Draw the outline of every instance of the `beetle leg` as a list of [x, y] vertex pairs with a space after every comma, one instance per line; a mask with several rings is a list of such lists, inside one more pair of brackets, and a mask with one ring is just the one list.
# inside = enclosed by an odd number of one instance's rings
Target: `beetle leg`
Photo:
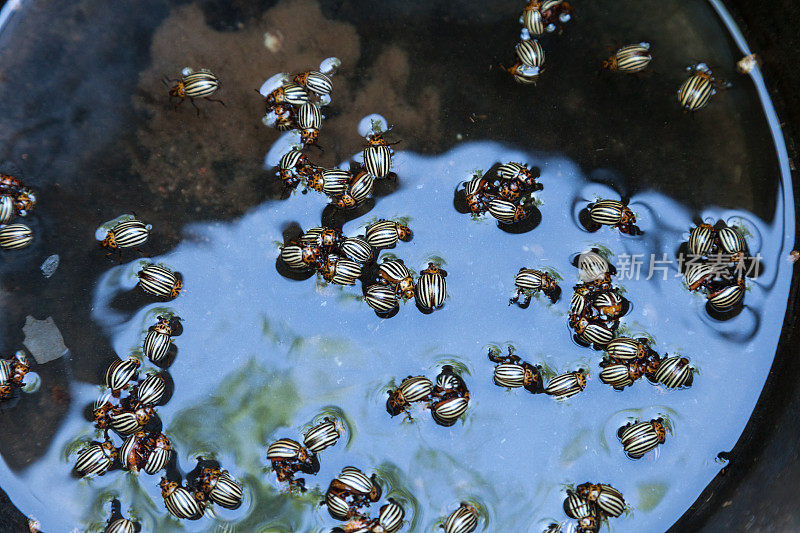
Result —
[[204, 98], [208, 101], [215, 102], [217, 102], [223, 105], [224, 106], [226, 106], [224, 102], [220, 99], [213, 99], [209, 97]]
[[200, 114], [200, 110], [196, 105], [193, 98], [190, 98], [189, 101], [195, 109], [198, 117]]

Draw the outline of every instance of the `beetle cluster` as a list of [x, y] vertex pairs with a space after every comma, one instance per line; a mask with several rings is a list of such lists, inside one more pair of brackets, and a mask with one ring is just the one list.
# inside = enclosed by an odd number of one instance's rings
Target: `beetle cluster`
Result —
[[[613, 287], [610, 273], [606, 271], [600, 276], [598, 269], [597, 273], [588, 274], [588, 280], [574, 286], [574, 293], [570, 301], [569, 324], [575, 333], [576, 338], [581, 344], [594, 345], [601, 348], [607, 345], [614, 337], [619, 324], [619, 318], [625, 314], [629, 307], [629, 303], [620, 293], [618, 288]], [[596, 267], [604, 269], [607, 264], [598, 254], [588, 253], [582, 255], [581, 261], [594, 256], [598, 261], [597, 265], [587, 265], [593, 259], [583, 262], [583, 272], [587, 274], [586, 267], [591, 269]]]
[[513, 77], [516, 82], [523, 84], [535, 84], [544, 70], [545, 52], [538, 40], [545, 33], [552, 33], [564, 23], [570, 20], [573, 10], [570, 4], [562, 0], [529, 0], [520, 18], [523, 28], [520, 42], [516, 46], [516, 52], [517, 60], [511, 67], [506, 69]]
[[33, 239], [33, 233], [30, 227], [22, 223], [8, 224], [15, 216], [26, 216], [35, 206], [37, 201], [35, 193], [23, 184], [22, 180], [0, 172], [0, 248], [8, 250], [19, 249], [29, 246]]
[[717, 227], [703, 223], [691, 229], [688, 244], [689, 257], [685, 264], [685, 279], [689, 290], [703, 293], [707, 296], [708, 304], [712, 310], [722, 313], [733, 310], [743, 302], [745, 290], [745, 276], [751, 269], [748, 265], [749, 259], [746, 241], [743, 236], [737, 229], [725, 226]]
[[602, 369], [599, 375], [600, 380], [618, 390], [632, 385], [635, 381], [644, 376], [653, 384], [661, 384], [668, 388], [679, 388], [691, 386], [693, 379], [693, 371], [685, 357], [676, 356], [672, 357], [662, 357], [651, 348], [647, 339], [636, 339], [624, 337], [613, 338], [604, 346], [608, 356], [599, 364]]
[[317, 454], [327, 448], [336, 444], [341, 435], [341, 431], [335, 421], [325, 416], [322, 422], [312, 427], [305, 433], [303, 445], [292, 439], [282, 438], [270, 444], [267, 450], [267, 458], [270, 462], [271, 467], [280, 482], [288, 482], [290, 489], [299, 489], [302, 493], [306, 491], [304, 478], [294, 478], [295, 473], [301, 472], [310, 475], [314, 475], [319, 471], [320, 465]]
[[445, 533], [471, 533], [475, 531], [478, 525], [479, 513], [477, 509], [472, 505], [466, 502], [462, 502], [459, 507], [455, 510], [445, 519], [444, 523], [441, 527], [445, 530]]
[[392, 498], [388, 498], [388, 502], [380, 507], [377, 518], [371, 518], [366, 510], [371, 504], [380, 501], [382, 494], [382, 489], [375, 474], [368, 478], [359, 468], [348, 466], [343, 468], [340, 474], [330, 482], [324, 498], [320, 505], [325, 505], [331, 517], [337, 520], [346, 521], [344, 527], [333, 528], [333, 532], [340, 533], [392, 533], [397, 531], [402, 527], [405, 515], [405, 511], [401, 505]]
[[334, 71], [330, 70], [325, 73], [314, 70], [309, 70], [292, 76], [286, 75], [278, 75], [281, 85], [265, 95], [266, 107], [265, 124], [273, 126], [280, 131], [299, 130], [301, 141], [304, 145], [316, 145], [322, 123], [321, 108], [331, 103], [332, 82], [329, 75], [333, 75]]
[[618, 228], [620, 232], [630, 235], [638, 235], [642, 231], [635, 225], [636, 219], [634, 214], [623, 201], [604, 199], [591, 203], [587, 206], [588, 216], [587, 230], [595, 231], [604, 225], [610, 226]]
[[6, 401], [15, 397], [19, 391], [25, 387], [26, 377], [30, 370], [30, 365], [27, 356], [21, 351], [17, 351], [12, 359], [0, 359], [0, 402]]
[[484, 174], [477, 170], [470, 179], [463, 184], [466, 204], [470, 212], [474, 215], [483, 215], [487, 212], [501, 223], [509, 224], [527, 219], [532, 214], [532, 209], [529, 204], [533, 203], [532, 193], [542, 189], [542, 185], [536, 182], [540, 174], [539, 168], [534, 167], [529, 169], [527, 165], [514, 162], [498, 165], [496, 171]]
[[470, 394], [464, 381], [451, 365], [444, 365], [436, 379], [435, 384], [425, 376], [408, 376], [396, 389], [388, 391], [388, 398], [386, 404], [386, 410], [392, 417], [403, 413], [411, 420], [409, 411], [412, 403], [425, 402], [426, 408], [431, 410], [433, 420], [438, 424], [445, 427], [451, 427], [469, 408]]
[[593, 484], [588, 482], [578, 486], [574, 490], [567, 490], [567, 497], [564, 501], [563, 506], [564, 511], [567, 516], [578, 521], [576, 527], [577, 533], [596, 533], [599, 529], [602, 522], [610, 517], [616, 518], [622, 515], [626, 508], [625, 501], [621, 492], [608, 484]]
[[638, 459], [665, 442], [667, 430], [664, 420], [660, 418], [647, 421], [642, 421], [630, 422], [618, 429], [617, 435], [621, 442], [625, 452], [631, 459]]
[[[541, 292], [546, 296], [554, 303], [558, 300], [561, 290], [555, 278], [555, 274], [551, 273], [549, 274], [542, 271], [523, 267], [519, 271], [515, 277], [516, 294], [509, 301], [509, 305], [516, 304], [521, 308], [527, 308], [532, 298], [536, 293]], [[524, 295], [524, 299], [521, 303], [520, 300]]]

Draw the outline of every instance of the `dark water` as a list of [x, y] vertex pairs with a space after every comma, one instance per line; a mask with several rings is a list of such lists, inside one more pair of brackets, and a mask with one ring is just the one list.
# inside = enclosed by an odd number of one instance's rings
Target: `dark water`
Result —
[[[790, 187], [781, 184], [774, 147], [749, 78], [742, 77], [693, 118], [677, 112], [673, 95], [683, 76], [680, 68], [698, 57], [721, 65], [720, 74], [732, 78], [736, 55], [709, 6], [700, 1], [681, 3], [675, 23], [651, 2], [622, 2], [615, 12], [586, 4], [560, 37], [547, 40], [551, 68], [538, 88], [521, 88], [488, 66], [511, 58], [519, 4], [500, 2], [482, 11], [465, 7], [433, 16], [417, 4], [395, 5], [394, 17], [427, 14], [420, 30], [401, 25], [356, 23], [362, 49], [359, 61], [336, 76], [330, 136], [324, 157], [329, 165], [343, 163], [359, 150], [349, 142], [361, 117], [377, 111], [396, 124], [398, 190], [378, 198], [370, 212], [343, 225], [351, 237], [377, 218], [406, 218], [416, 237], [390, 251], [418, 272], [433, 258], [443, 259], [449, 295], [444, 309], [423, 316], [410, 302], [392, 319], [382, 321], [359, 299], [360, 289], [325, 285], [315, 278], [294, 282], [280, 275], [274, 266], [284, 230], [294, 222], [304, 229], [319, 225], [326, 199], [314, 192], [279, 201], [257, 192], [235, 204], [184, 190], [176, 204], [157, 196], [146, 176], [107, 198], [102, 210], [87, 209], [78, 194], [76, 169], [60, 185], [78, 206], [81, 240], [62, 251], [63, 236], [30, 251], [26, 261], [36, 267], [54, 248], [63, 255], [54, 296], [35, 311], [54, 315], [73, 354], [71, 360], [41, 365], [41, 392], [24, 398], [6, 417], [28, 416], [28, 424], [13, 424], [2, 442], [0, 483], [21, 510], [39, 520], [47, 532], [92, 527], [104, 521], [113, 494], [142, 521], [144, 530], [209, 530], [231, 522], [237, 531], [320, 531], [335, 525], [314, 496], [290, 497], [264, 468], [266, 443], [281, 437], [300, 438], [304, 426], [323, 413], [340, 413], [348, 437], [321, 454], [322, 470], [306, 484], [322, 488], [347, 464], [378, 473], [387, 490], [405, 501], [411, 531], [427, 531], [466, 498], [482, 504], [488, 531], [540, 531], [545, 523], [565, 520], [561, 507], [563, 485], [591, 480], [612, 484], [623, 492], [633, 512], [611, 523], [616, 531], [659, 531], [679, 517], [722, 466], [714, 458], [733, 446], [748, 419], [770, 367], [785, 310], [791, 272], [785, 236], [794, 235]], [[765, 272], [749, 285], [743, 312], [725, 323], [708, 318], [701, 298], [686, 291], [674, 263], [663, 278], [617, 279], [633, 307], [622, 323], [626, 334], [652, 336], [656, 351], [687, 355], [699, 372], [690, 390], [667, 391], [642, 381], [620, 393], [596, 379], [601, 353], [572, 343], [566, 321], [571, 285], [578, 281], [571, 257], [591, 246], [608, 249], [616, 265], [626, 253], [671, 257], [699, 219], [744, 226], [751, 252], [762, 255]], [[168, 370], [176, 387], [169, 402], [157, 410], [185, 472], [199, 455], [215, 457], [247, 486], [243, 507], [180, 525], [166, 516], [155, 477], [114, 472], [88, 482], [70, 478], [75, 442], [95, 436], [81, 412], [99, 393], [100, 376], [113, 353], [123, 356], [139, 350], [147, 327], [167, 309], [184, 318], [176, 360]], [[500, 232], [492, 219], [474, 220], [453, 209], [453, 190], [472, 171], [510, 160], [541, 167], [541, 224], [526, 234]], [[150, 302], [132, 291], [138, 261], [102, 262], [92, 234], [101, 221], [133, 209], [155, 227], [148, 251], [183, 275], [187, 292], [168, 304]], [[473, 401], [463, 423], [442, 429], [421, 411], [412, 423], [389, 417], [383, 408], [386, 387], [408, 375], [436, 375], [439, 365], [462, 364]], [[565, 402], [494, 387], [487, 346], [512, 343], [522, 358], [560, 373], [584, 366], [591, 372], [588, 389]], [[415, 64], [405, 82], [411, 95], [384, 107], [355, 77], [375, 70], [377, 42], [397, 44]], [[621, 38], [654, 42], [656, 74], [644, 79], [595, 75], [606, 42]], [[608, 228], [589, 234], [578, 225], [578, 211], [594, 198], [628, 196], [644, 235], [630, 238]], [[614, 432], [632, 417], [647, 418], [668, 417], [674, 431], [662, 447], [638, 461], [626, 459]], [[553, 268], [565, 293], [555, 305], [540, 297], [524, 310], [507, 306], [516, 272], [521, 266]], [[248, 167], [274, 163], [277, 134], [250, 140], [259, 156], [227, 170], [231, 188], [241, 187]], [[437, 114], [420, 123], [403, 109], [432, 84], [442, 102]], [[67, 384], [71, 400], [56, 417], [47, 417], [46, 391], [55, 378]], [[461, 46], [444, 37], [496, 27], [465, 59]], [[188, 173], [208, 155], [202, 145], [174, 159]], [[36, 295], [44, 283], [25, 273], [21, 259], [18, 274], [5, 276]], [[343, 20], [360, 20], [350, 4], [338, 10], [323, 6], [323, 14]], [[60, 218], [57, 201], [38, 208], [44, 225]], [[282, 66], [253, 76], [259, 83], [277, 71], [302, 69], [284, 58]], [[164, 147], [172, 142], [166, 131], [149, 130]], [[72, 320], [61, 319], [58, 310], [79, 308]], [[15, 304], [10, 316], [32, 312], [30, 306]], [[339, 80], [356, 98], [336, 96]], [[432, 36], [424, 54], [416, 32]], [[99, 181], [103, 167], [92, 163], [90, 177]], [[43, 179], [40, 186], [55, 200], [54, 186]], [[447, 73], [427, 66], [444, 63], [453, 60]], [[36, 430], [39, 418], [47, 420], [48, 434]], [[441, 35], [433, 21], [454, 26]], [[146, 112], [133, 123], [147, 129]], [[244, 28], [261, 26], [242, 15]], [[676, 24], [686, 36], [675, 43]], [[88, 190], [103, 190], [90, 180]]]

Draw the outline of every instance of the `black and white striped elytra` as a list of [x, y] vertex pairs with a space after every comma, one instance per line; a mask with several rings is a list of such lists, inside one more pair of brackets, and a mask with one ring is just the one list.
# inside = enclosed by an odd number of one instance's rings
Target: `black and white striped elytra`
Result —
[[652, 60], [652, 56], [650, 52], [650, 48], [648, 43], [640, 43], [625, 46], [616, 51], [611, 62], [612, 63], [611, 70], [627, 73], [636, 73], [647, 69]]
[[304, 436], [304, 444], [308, 451], [316, 454], [329, 447], [335, 445], [340, 437], [340, 433], [334, 421], [326, 418], [323, 422], [309, 429]]
[[644, 346], [638, 341], [634, 339], [625, 337], [620, 337], [613, 339], [606, 344], [605, 348], [610, 358], [622, 361], [628, 361], [645, 355]]
[[581, 316], [586, 307], [587, 303], [586, 297], [576, 292], [572, 296], [570, 302], [570, 315], [576, 317]]
[[298, 124], [301, 129], [318, 129], [321, 127], [322, 121], [321, 113], [317, 104], [312, 102], [306, 102], [300, 106], [298, 113]]
[[654, 379], [668, 388], [677, 388], [690, 385], [692, 381], [693, 375], [688, 359], [678, 356], [665, 359], [661, 362], [655, 374]]
[[600, 200], [592, 205], [589, 209], [589, 213], [591, 220], [600, 225], [617, 225], [622, 219], [625, 205], [621, 202], [616, 200]]
[[434, 420], [437, 424], [447, 427], [454, 425], [459, 418], [467, 411], [469, 404], [469, 399], [462, 397], [455, 397], [436, 402], [431, 408], [431, 412]]
[[502, 179], [511, 180], [519, 178], [524, 175], [527, 169], [524, 165], [514, 162], [508, 162], [500, 165], [497, 169], [497, 175]]
[[545, 274], [540, 271], [532, 269], [521, 269], [515, 277], [515, 285], [521, 289], [534, 291], [542, 289], [544, 284]]
[[396, 222], [392, 221], [382, 220], [367, 226], [365, 233], [365, 238], [370, 245], [377, 249], [393, 248], [399, 240], [399, 236]]
[[502, 387], [516, 388], [523, 387], [525, 375], [525, 370], [523, 366], [515, 363], [503, 363], [495, 366], [493, 378], [495, 384]]
[[281, 248], [280, 257], [289, 268], [297, 270], [305, 270], [311, 267], [303, 261], [303, 250], [300, 246], [294, 245], [286, 245]]
[[271, 461], [297, 459], [303, 450], [302, 446], [296, 441], [286, 438], [288, 439], [280, 439], [274, 442], [268, 447], [267, 454], [267, 459]]
[[300, 238], [300, 243], [307, 245], [318, 245], [318, 246], [322, 244], [321, 237], [323, 232], [325, 228], [321, 227], [312, 227], [303, 234]]
[[332, 82], [328, 76], [318, 71], [310, 71], [294, 78], [296, 81], [304, 86], [311, 91], [321, 96], [330, 94], [332, 90]]
[[588, 343], [600, 346], [604, 346], [613, 339], [614, 332], [602, 324], [591, 323], [586, 326], [585, 330], [578, 335], [580, 339]]
[[625, 511], [625, 502], [622, 493], [610, 485], [604, 484], [599, 484], [600, 491], [596, 501], [598, 508], [605, 514], [611, 517], [619, 517]]
[[468, 504], [462, 502], [461, 506], [447, 517], [444, 527], [445, 533], [472, 533], [477, 528], [478, 518], [478, 513], [475, 508]]
[[329, 196], [338, 196], [343, 194], [347, 191], [349, 182], [352, 176], [349, 172], [341, 169], [327, 169], [322, 172], [323, 181], [322, 192]]
[[453, 372], [451, 367], [445, 367], [436, 379], [436, 388], [440, 391], [446, 391], [459, 388], [464, 386], [463, 380], [458, 375]]
[[423, 309], [435, 309], [443, 306], [446, 298], [446, 283], [445, 276], [438, 272], [423, 272], [418, 279], [415, 290], [416, 300]]
[[355, 467], [345, 467], [337, 478], [339, 481], [354, 491], [361, 494], [368, 494], [373, 491], [374, 487], [372, 480]]
[[617, 363], [606, 366], [599, 374], [599, 378], [602, 382], [615, 388], [620, 389], [633, 384], [633, 380], [631, 379], [629, 370], [627, 365], [621, 363]]
[[499, 198], [493, 198], [488, 204], [488, 210], [490, 214], [499, 221], [503, 223], [512, 223], [518, 220], [518, 213], [517, 206], [512, 202]]
[[15, 213], [14, 202], [14, 198], [8, 195], [2, 195], [0, 198], [0, 224], [5, 224], [12, 219]]
[[383, 285], [378, 284], [368, 287], [365, 293], [365, 301], [370, 307], [378, 313], [385, 314], [389, 313], [398, 307], [399, 303], [396, 291], [389, 288]]
[[582, 391], [586, 385], [586, 375], [581, 371], [573, 371], [553, 377], [543, 391], [547, 394], [560, 398], [565, 399], [575, 395]]
[[210, 96], [216, 92], [219, 86], [219, 80], [215, 75], [207, 71], [198, 71], [182, 77], [183, 90], [186, 96], [190, 98], [205, 98]]
[[113, 446], [109, 441], [103, 445], [97, 444], [92, 444], [79, 453], [75, 466], [75, 470], [80, 476], [101, 475], [105, 473], [111, 466], [115, 458], [116, 453], [113, 449]]
[[350, 509], [348, 503], [340, 496], [331, 491], [326, 492], [325, 500], [326, 506], [331, 517], [338, 520], [346, 520]]
[[283, 98], [284, 102], [293, 105], [300, 106], [310, 100], [307, 92], [301, 85], [291, 82], [282, 86]]
[[609, 272], [610, 268], [608, 261], [601, 255], [592, 251], [581, 253], [578, 257], [577, 266], [579, 270], [579, 276], [582, 281], [593, 281], [602, 278]]
[[109, 420], [111, 429], [123, 437], [134, 434], [141, 426], [140, 422], [135, 413], [128, 411], [122, 411], [124, 412], [113, 413], [110, 415]]
[[540, 8], [538, 7], [528, 6], [523, 13], [523, 24], [530, 34], [534, 36], [538, 36], [543, 34], [545, 30], [545, 26]]
[[149, 330], [143, 343], [143, 354], [150, 359], [153, 363], [158, 364], [164, 361], [167, 357], [171, 344], [171, 336], [157, 327]]
[[295, 168], [303, 155], [301, 151], [296, 149], [293, 149], [282, 156], [279, 162], [279, 168], [283, 170], [290, 170]]
[[706, 256], [711, 250], [714, 243], [716, 231], [712, 226], [706, 224], [702, 224], [690, 230], [689, 246], [689, 250], [691, 254], [699, 256]]
[[401, 259], [385, 259], [378, 268], [378, 276], [383, 279], [396, 283], [411, 276], [409, 269], [405, 265]]
[[341, 246], [341, 250], [345, 257], [359, 263], [364, 264], [371, 260], [373, 256], [373, 250], [367, 241], [359, 237], [355, 237], [351, 238], [346, 238]]
[[686, 269], [685, 273], [684, 273], [687, 285], [690, 290], [696, 290], [706, 281], [713, 277], [715, 272], [713, 265], [706, 263], [699, 263], [697, 264], [690, 264]]
[[426, 376], [413, 376], [405, 379], [398, 388], [398, 390], [404, 399], [408, 402], [412, 402], [421, 401], [427, 399], [433, 390], [433, 384]]
[[11, 365], [9, 361], [4, 359], [0, 359], [0, 386], [8, 384], [10, 381], [12, 376], [12, 372]]
[[378, 524], [387, 533], [393, 533], [399, 530], [403, 523], [405, 512], [402, 506], [393, 499], [388, 497], [388, 502], [379, 509]]
[[24, 224], [11, 224], [9, 225], [0, 226], [0, 248], [10, 250], [25, 248], [33, 241], [33, 234], [31, 228]]
[[164, 378], [158, 374], [151, 374], [137, 386], [137, 400], [144, 405], [155, 405], [160, 402], [164, 395], [166, 390], [166, 384]]
[[716, 310], [722, 312], [728, 311], [734, 307], [742, 301], [744, 297], [744, 289], [738, 285], [731, 285], [709, 295], [708, 300], [709, 304]]
[[147, 225], [141, 221], [136, 219], [130, 219], [118, 223], [109, 231], [106, 240], [109, 241], [109, 247], [126, 248], [139, 246], [146, 242], [149, 236], [149, 230]]
[[132, 380], [138, 376], [138, 368], [140, 365], [140, 361], [133, 358], [129, 358], [125, 360], [116, 360], [109, 366], [105, 374], [105, 382], [106, 386], [113, 391], [117, 391], [121, 390]]
[[171, 446], [166, 436], [160, 434], [155, 447], [150, 450], [143, 468], [146, 473], [152, 475], [165, 468], [169, 462], [172, 454]]
[[149, 264], [138, 272], [139, 281], [139, 285], [143, 291], [154, 296], [165, 298], [175, 298], [179, 293], [181, 287], [181, 283], [172, 271], [164, 267], [153, 264]]
[[545, 53], [542, 47], [537, 40], [533, 39], [534, 40], [523, 40], [516, 45], [516, 53], [520, 61], [524, 64], [531, 67], [543, 67], [545, 60]]
[[240, 483], [225, 470], [223, 470], [215, 481], [211, 490], [208, 495], [209, 499], [214, 503], [228, 509], [236, 509], [241, 503], [243, 495], [243, 489]]
[[746, 244], [744, 238], [738, 230], [730, 227], [725, 227], [718, 230], [718, 235], [722, 249], [725, 253], [734, 254], [744, 252], [746, 248]]
[[679, 89], [678, 94], [678, 99], [681, 106], [684, 110], [693, 112], [705, 107], [708, 103], [711, 97], [715, 92], [710, 74], [704, 72], [700, 72], [693, 75], [684, 82]]
[[367, 199], [372, 193], [374, 185], [375, 176], [369, 172], [362, 172], [357, 175], [352, 183], [349, 187], [349, 192], [356, 203], [360, 203]]
[[348, 259], [337, 259], [333, 268], [333, 274], [330, 281], [331, 283], [339, 285], [354, 285], [356, 281], [361, 274], [362, 269], [362, 265]]
[[125, 518], [120, 518], [108, 524], [103, 531], [103, 533], [135, 533], [136, 529], [135, 524], [131, 521]]
[[163, 491], [162, 493], [167, 510], [176, 517], [180, 519], [199, 519], [203, 512], [203, 508], [190, 491], [182, 486], [172, 487], [170, 492]]
[[388, 145], [369, 145], [363, 151], [363, 155], [364, 165], [367, 171], [379, 178], [386, 177], [391, 170], [392, 162], [392, 152]]
[[589, 503], [578, 495], [576, 492], [569, 490], [567, 493], [567, 497], [563, 503], [563, 510], [568, 517], [574, 519], [580, 519], [593, 514], [592, 509]]
[[636, 459], [640, 458], [657, 447], [660, 442], [659, 436], [650, 421], [644, 421], [632, 425], [622, 432], [620, 436], [624, 450], [630, 457]]

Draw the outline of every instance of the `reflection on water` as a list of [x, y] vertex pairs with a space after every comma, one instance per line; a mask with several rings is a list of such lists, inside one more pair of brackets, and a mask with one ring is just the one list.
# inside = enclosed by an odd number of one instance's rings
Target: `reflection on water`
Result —
[[[769, 225], [748, 214], [707, 210], [703, 218], [740, 218], [760, 236], [760, 250], [768, 265], [763, 282], [751, 285], [744, 312], [724, 323], [708, 320], [702, 299], [684, 290], [676, 265], [665, 279], [616, 279], [634, 306], [622, 322], [628, 332], [647, 332], [659, 352], [686, 353], [701, 370], [690, 390], [669, 391], [641, 381], [618, 393], [592, 376], [585, 391], [565, 402], [500, 388], [492, 383], [493, 364], [486, 357], [486, 345], [512, 343], [525, 360], [561, 372], [584, 366], [596, 375], [602, 353], [572, 344], [566, 323], [569, 301], [535, 300], [527, 310], [508, 305], [518, 267], [549, 267], [562, 274], [564, 287], [577, 282], [573, 254], [591, 246], [610, 250], [612, 254], [672, 254], [692, 223], [690, 211], [657, 193], [634, 194], [631, 202], [645, 235], [633, 238], [608, 228], [588, 234], [573, 217], [575, 202], [615, 193], [604, 186], [589, 183], [574, 164], [565, 158], [525, 152], [491, 142], [470, 142], [434, 158], [399, 151], [395, 161], [401, 181], [398, 191], [380, 200], [368, 216], [346, 223], [345, 235], [361, 234], [369, 217], [408, 218], [416, 237], [402, 249], [407, 265], [421, 271], [433, 255], [447, 260], [449, 297], [444, 308], [430, 316], [408, 311], [382, 321], [358, 296], [358, 288], [288, 280], [274, 268], [283, 230], [292, 222], [305, 229], [317, 225], [324, 199], [296, 194], [285, 201], [265, 203], [232, 223], [202, 223], [186, 228], [186, 240], [168, 255], [155, 258], [183, 273], [186, 289], [167, 309], [183, 318], [183, 333], [173, 339], [179, 351], [169, 370], [175, 385], [172, 399], [158, 410], [184, 473], [192, 469], [198, 456], [216, 459], [246, 486], [245, 504], [233, 511], [216, 508], [212, 517], [179, 525], [164, 513], [155, 477], [114, 472], [87, 482], [69, 478], [70, 458], [61, 454], [75, 439], [88, 436], [90, 427], [78, 412], [97, 395], [97, 387], [74, 384], [72, 413], [46, 458], [19, 475], [20, 505], [53, 531], [67, 523], [98, 523], [105, 519], [100, 503], [114, 494], [134, 510], [146, 529], [204, 531], [219, 523], [235, 523], [237, 530], [312, 531], [333, 525], [314, 491], [291, 497], [265, 468], [266, 443], [281, 437], [299, 438], [302, 428], [327, 411], [345, 422], [349, 438], [322, 452], [320, 474], [306, 477], [307, 486], [323, 488], [347, 464], [379, 472], [388, 494], [403, 502], [414, 530], [427, 530], [461, 501], [472, 499], [484, 506], [491, 530], [535, 531], [534, 524], [560, 510], [563, 484], [600, 480], [621, 489], [634, 511], [614, 524], [617, 531], [659, 530], [677, 518], [717, 472], [716, 453], [729, 449], [738, 438], [766, 378], [780, 329], [780, 320], [754, 321], [753, 317], [783, 312], [790, 269], [781, 258], [782, 224]], [[495, 224], [469, 220], [452, 208], [452, 186], [474, 169], [513, 159], [542, 167], [542, 222], [534, 231], [519, 236], [500, 231]], [[385, 385], [409, 375], [432, 374], [444, 363], [456, 364], [468, 378], [472, 403], [465, 422], [446, 429], [423, 419], [404, 424], [385, 414]], [[134, 262], [110, 268], [97, 285], [93, 318], [111, 339], [118, 355], [139, 347], [154, 316], [167, 310], [161, 303], [132, 307]], [[667, 416], [674, 431], [657, 451], [635, 462], [625, 457], [614, 431], [633, 417], [648, 419]], [[47, 492], [57, 511], [25, 496]]]

